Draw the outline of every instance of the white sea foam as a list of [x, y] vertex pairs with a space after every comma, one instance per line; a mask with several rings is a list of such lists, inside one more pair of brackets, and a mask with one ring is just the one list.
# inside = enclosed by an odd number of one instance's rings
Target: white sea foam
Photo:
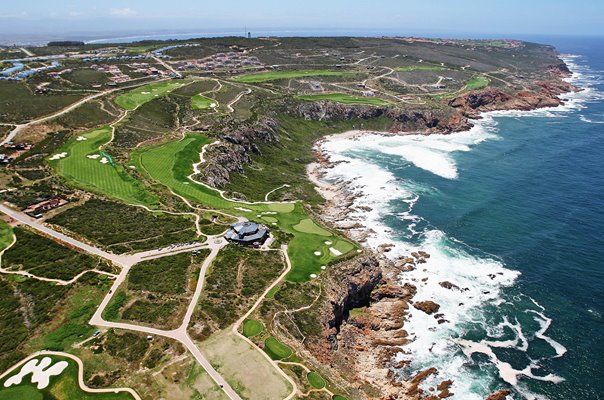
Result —
[[[405, 353], [399, 353], [397, 360], [410, 359], [409, 371], [400, 371], [404, 376], [435, 365], [440, 372], [439, 377], [430, 376], [422, 385], [423, 389], [434, 387], [442, 377], [453, 379], [454, 399], [480, 400], [490, 391], [492, 382], [498, 377], [512, 386], [526, 399], [542, 398], [527, 390], [523, 381], [529, 379], [559, 383], [564, 379], [553, 374], [535, 375], [533, 371], [538, 370], [541, 359], [532, 361], [524, 368], [516, 369], [511, 364], [501, 361], [494, 350], [504, 348], [527, 352], [533, 340], [544, 340], [555, 352], [555, 357], [562, 357], [567, 349], [545, 334], [552, 322], [541, 305], [534, 302], [536, 309], [527, 310], [539, 326], [537, 330], [525, 327], [515, 318], [499, 315], [499, 322], [489, 322], [483, 311], [488, 307], [493, 308], [522, 303], [522, 297], [507, 300], [502, 297], [502, 289], [513, 284], [520, 273], [508, 269], [495, 257], [477, 256], [413, 213], [413, 208], [420, 197], [434, 190], [415, 181], [399, 179], [377, 160], [386, 157], [398, 157], [402, 164], [422, 169], [445, 179], [456, 179], [460, 173], [455, 160], [455, 153], [471, 151], [480, 142], [498, 139], [496, 117], [567, 117], [569, 111], [583, 109], [587, 103], [601, 99], [603, 94], [592, 88], [589, 74], [582, 73], [576, 57], [564, 58], [574, 74], [567, 81], [585, 88], [579, 92], [562, 95], [565, 105], [531, 111], [500, 111], [485, 113], [470, 131], [447, 135], [415, 135], [395, 136], [367, 135], [353, 139], [335, 137], [322, 143], [321, 148], [335, 164], [325, 171], [324, 179], [333, 183], [346, 183], [347, 189], [357, 194], [349, 218], [371, 228], [366, 245], [376, 250], [380, 244], [391, 243], [395, 245], [387, 255], [393, 258], [421, 249], [431, 254], [426, 264], [421, 264], [413, 271], [404, 273], [402, 279], [417, 286], [416, 300], [433, 300], [440, 305], [439, 313], [446, 322], [439, 324], [437, 319], [411, 307], [405, 326], [413, 341], [404, 347]], [[479, 325], [486, 333], [486, 338], [478, 342], [461, 338], [470, 324]], [[395, 215], [407, 224], [405, 232], [394, 232], [382, 221], [386, 215]], [[480, 374], [473, 373], [467, 368], [477, 363], [471, 356], [477, 353], [483, 354], [490, 360], [488, 364], [479, 362]], [[439, 283], [445, 281], [453, 282], [460, 290], [445, 289]]]

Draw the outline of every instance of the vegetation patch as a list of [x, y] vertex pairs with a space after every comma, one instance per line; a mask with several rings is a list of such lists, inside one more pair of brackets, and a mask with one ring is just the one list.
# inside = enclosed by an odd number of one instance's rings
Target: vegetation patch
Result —
[[0, 252], [7, 248], [12, 242], [13, 240], [13, 231], [11, 227], [7, 223], [2, 220], [0, 220]]
[[48, 222], [64, 227], [74, 232], [103, 245], [113, 252], [117, 253], [148, 250], [176, 243], [183, 243], [197, 239], [192, 220], [189, 216], [181, 216], [162, 213], [152, 213], [140, 207], [132, 206], [116, 202], [97, 199], [93, 198], [82, 205], [67, 210], [48, 220]]
[[[188, 270], [191, 264], [191, 257], [190, 253], [182, 253], [175, 255], [141, 262], [133, 266], [130, 271], [128, 277], [128, 289], [133, 290], [146, 291], [165, 294], [176, 294], [185, 292], [188, 275]], [[204, 250], [205, 256], [209, 255], [209, 250]]]
[[2, 258], [2, 265], [5, 269], [26, 271], [34, 275], [48, 278], [68, 280], [85, 270], [98, 268], [107, 270], [108, 266], [105, 262], [86, 254], [80, 253], [60, 245], [53, 241], [23, 228], [18, 227], [14, 229], [17, 240], [15, 244], [5, 252]]
[[285, 359], [289, 357], [293, 354], [293, 350], [288, 346], [284, 344], [272, 336], [270, 336], [265, 340], [264, 345], [264, 351], [274, 360], [281, 360]]
[[229, 245], [219, 252], [206, 276], [205, 287], [199, 302], [199, 307], [197, 315], [192, 321], [197, 338], [203, 339], [210, 333], [227, 327], [234, 323], [241, 315], [245, 313], [257, 298], [279, 275], [284, 268], [284, 264], [279, 252], [274, 251], [266, 252]]
[[233, 78], [234, 81], [245, 83], [260, 83], [283, 79], [292, 79], [308, 77], [315, 77], [328, 76], [339, 77], [352, 75], [352, 72], [329, 70], [299, 70], [297, 71], [279, 71], [256, 73], [243, 75]]
[[309, 101], [330, 101], [338, 103], [347, 104], [359, 104], [380, 106], [384, 106], [390, 104], [388, 101], [379, 98], [371, 97], [367, 97], [355, 96], [347, 94], [341, 93], [332, 93], [328, 94], [323, 94], [303, 95], [295, 97], [300, 100]]

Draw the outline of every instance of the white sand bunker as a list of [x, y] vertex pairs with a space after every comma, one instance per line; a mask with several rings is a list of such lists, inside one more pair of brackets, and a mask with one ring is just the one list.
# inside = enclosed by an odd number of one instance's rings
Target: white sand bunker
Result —
[[136, 166], [132, 165], [130, 165], [129, 168], [132, 169], [136, 169]]
[[143, 91], [145, 92], [141, 92], [141, 94], [146, 95], [152, 94], [150, 93], [152, 92]]
[[320, 267], [322, 269], [320, 270], [325, 270], [326, 268], [326, 266], [324, 265]]
[[68, 153], [67, 152], [64, 152], [56, 154], [49, 158], [49, 160], [58, 160], [67, 156]]
[[234, 209], [235, 209], [246, 212], [252, 212], [252, 210], [246, 208], [240, 207], [234, 207]]
[[314, 254], [316, 256], [320, 256], [321, 254], [321, 252], [319, 251], [315, 251]]
[[20, 371], [18, 374], [11, 377], [4, 382], [4, 387], [8, 387], [21, 384], [24, 377], [31, 373], [31, 383], [37, 383], [37, 389], [40, 390], [44, 389], [50, 384], [50, 377], [59, 375], [68, 367], [68, 363], [65, 361], [60, 361], [51, 366], [52, 360], [50, 357], [44, 357], [39, 363], [37, 358], [30, 360], [22, 366]]
[[272, 222], [272, 225], [276, 226], [278, 224], [276, 222]]
[[313, 273], [314, 274], [310, 274], [310, 278], [316, 278], [317, 276], [317, 275]]
[[267, 211], [268, 212], [263, 212], [260, 214], [267, 215], [275, 215], [279, 213], [275, 212]]
[[339, 256], [343, 254], [338, 250], [332, 247], [330, 247], [329, 250], [334, 256]]
[[87, 157], [91, 159], [97, 159], [101, 156], [98, 154], [94, 154], [92, 155], [88, 155]]
[[208, 106], [211, 108], [213, 108], [217, 107], [217, 104], [216, 103], [212, 103]]
[[358, 252], [356, 253], [360, 253], [363, 251], [360, 249], [355, 250]]
[[105, 157], [104, 157], [99, 161], [101, 162], [99, 163], [106, 164], [110, 161]]
[[87, 140], [87, 138], [83, 136], [79, 136], [75, 139], [78, 141], [83, 141]]
[[333, 243], [330, 241], [325, 241], [324, 244], [326, 245], [330, 245]]

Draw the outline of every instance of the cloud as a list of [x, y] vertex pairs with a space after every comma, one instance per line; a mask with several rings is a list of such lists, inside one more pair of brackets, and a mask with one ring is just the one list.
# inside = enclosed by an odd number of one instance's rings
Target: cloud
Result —
[[130, 8], [114, 8], [110, 10], [111, 15], [118, 16], [130, 16], [135, 15], [138, 13]]

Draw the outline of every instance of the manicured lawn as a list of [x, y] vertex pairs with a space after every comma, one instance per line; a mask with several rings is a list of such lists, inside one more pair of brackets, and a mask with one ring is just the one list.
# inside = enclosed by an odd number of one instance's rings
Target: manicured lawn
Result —
[[209, 109], [217, 106], [217, 102], [213, 99], [206, 97], [202, 95], [199, 94], [194, 96], [191, 99], [191, 105], [193, 109]]
[[[309, 280], [311, 274], [319, 274], [322, 267], [336, 258], [328, 250], [329, 246], [324, 243], [327, 236], [336, 245], [341, 241], [345, 242], [340, 246], [354, 246], [343, 239], [339, 239], [331, 233], [312, 222], [301, 203], [248, 204], [227, 200], [221, 197], [216, 190], [194, 182], [186, 178], [192, 171], [192, 164], [199, 161], [199, 153], [203, 145], [209, 143], [210, 139], [203, 135], [190, 133], [182, 140], [175, 142], [169, 142], [155, 147], [138, 150], [132, 157], [140, 170], [148, 174], [150, 178], [159, 182], [178, 194], [196, 203], [218, 209], [226, 210], [231, 214], [245, 217], [252, 219], [261, 212], [271, 211], [278, 213], [269, 215], [275, 219], [280, 228], [294, 235], [289, 244], [289, 252], [292, 263], [292, 271], [288, 274], [287, 279], [302, 282]], [[313, 255], [315, 251], [322, 251], [320, 256]], [[252, 213], [243, 211], [238, 208], [250, 209]]]
[[119, 106], [127, 110], [133, 110], [141, 105], [154, 99], [155, 98], [163, 96], [175, 89], [183, 86], [187, 84], [186, 82], [170, 80], [146, 85], [131, 90], [119, 96], [115, 99], [115, 103]]
[[309, 374], [308, 372], [307, 378], [311, 386], [316, 389], [322, 389], [326, 386], [326, 382], [325, 381], [318, 373], [314, 372], [310, 372]]
[[262, 332], [264, 328], [261, 322], [251, 319], [249, 319], [244, 321], [243, 326], [243, 335], [249, 338], [257, 335]]
[[[53, 160], [48, 159], [48, 163], [53, 167], [58, 174], [82, 189], [118, 199], [131, 204], [140, 204], [152, 206], [158, 204], [158, 199], [148, 193], [144, 188], [142, 184], [131, 176], [119, 165], [112, 165], [111, 161], [104, 164], [100, 162], [107, 153], [101, 154], [98, 147], [110, 140], [111, 136], [111, 127], [104, 127], [80, 135], [87, 140], [70, 139], [56, 154], [67, 153], [66, 157]], [[99, 156], [95, 159], [90, 159], [89, 155]]]
[[338, 77], [352, 75], [351, 72], [328, 70], [301, 70], [297, 71], [279, 71], [258, 73], [242, 75], [232, 79], [235, 81], [245, 83], [259, 83], [276, 80], [285, 79], [291, 79], [309, 77], [330, 76], [334, 76]]
[[[202, 204], [221, 209], [231, 209], [240, 204], [222, 199], [215, 190], [191, 181], [187, 177], [192, 171], [192, 165], [199, 161], [199, 156], [202, 146], [210, 142], [208, 138], [199, 134], [189, 134], [182, 140], [168, 143], [136, 152], [133, 157], [139, 165], [150, 177], [173, 190], [175, 193]], [[258, 208], [245, 205], [245, 208], [254, 209]]]
[[484, 88], [488, 86], [489, 84], [489, 79], [483, 76], [476, 76], [469, 80], [466, 84], [466, 88], [468, 89], [475, 90]]
[[301, 232], [319, 235], [322, 236], [332, 236], [332, 234], [318, 225], [310, 219], [305, 219], [300, 221], [300, 223], [292, 227], [297, 231]]
[[348, 104], [360, 104], [373, 105], [380, 106], [389, 104], [390, 103], [380, 98], [368, 97], [363, 97], [355, 96], [347, 94], [339, 93], [332, 93], [330, 94], [318, 94], [297, 96], [296, 98], [301, 100], [308, 101], [318, 101], [325, 100], [339, 103]]
[[19, 368], [0, 381], [0, 400], [35, 400], [50, 399], [65, 400], [69, 399], [88, 400], [132, 400], [133, 398], [131, 394], [127, 392], [91, 393], [81, 390], [78, 383], [77, 375], [79, 367], [74, 361], [66, 357], [54, 356], [45, 356], [43, 355], [36, 358], [40, 360], [44, 357], [50, 357], [53, 364], [60, 361], [64, 361], [68, 362], [68, 366], [60, 375], [51, 377], [49, 387], [39, 390], [31, 381], [31, 374], [27, 375], [20, 384], [5, 388], [4, 383], [8, 378], [18, 373]]
[[2, 220], [0, 220], [0, 252], [6, 248], [12, 243], [13, 237], [13, 233], [12, 229], [7, 223]]
[[271, 336], [265, 340], [264, 347], [264, 351], [274, 360], [281, 360], [290, 357], [293, 353], [292, 349], [278, 340]]

